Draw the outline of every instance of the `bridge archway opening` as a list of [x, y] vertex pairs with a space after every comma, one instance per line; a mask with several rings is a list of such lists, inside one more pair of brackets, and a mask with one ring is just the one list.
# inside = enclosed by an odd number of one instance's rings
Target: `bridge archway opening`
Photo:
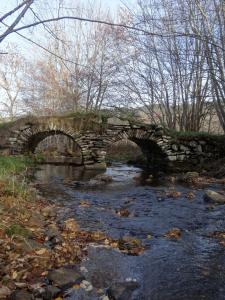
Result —
[[146, 161], [146, 158], [142, 150], [137, 143], [129, 139], [121, 139], [117, 141], [112, 143], [107, 147], [106, 152], [106, 162], [117, 161], [129, 163], [143, 163], [143, 165]]
[[106, 161], [110, 161], [114, 160], [132, 163], [136, 163], [144, 166], [145, 167], [157, 172], [160, 171], [166, 171], [168, 164], [168, 159], [166, 153], [162, 149], [157, 143], [156, 141], [147, 139], [140, 139], [131, 137], [133, 138], [122, 139], [112, 143], [108, 146], [106, 153]]
[[41, 154], [44, 158], [46, 162], [66, 163], [70, 163], [74, 164], [81, 165], [83, 160], [82, 155], [81, 149], [79, 145], [71, 136], [60, 131], [43, 131], [45, 132], [40, 132], [30, 137], [26, 146], [27, 152], [31, 152], [37, 154]]
[[168, 159], [167, 155], [157, 143], [156, 141], [148, 139], [141, 139], [133, 138], [132, 140], [140, 147], [143, 153], [146, 158], [146, 167], [156, 172], [161, 171], [166, 171], [168, 167]]

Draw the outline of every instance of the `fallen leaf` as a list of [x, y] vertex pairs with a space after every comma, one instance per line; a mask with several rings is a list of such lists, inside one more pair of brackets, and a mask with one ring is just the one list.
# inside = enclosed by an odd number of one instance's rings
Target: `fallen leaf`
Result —
[[189, 198], [187, 199], [192, 200], [195, 196], [193, 192], [189, 192], [186, 194], [186, 198]]
[[15, 282], [15, 285], [19, 288], [25, 288], [27, 285], [27, 283], [21, 282]]
[[15, 279], [17, 278], [18, 274], [15, 270], [12, 275], [12, 279], [16, 280]]
[[81, 200], [79, 206], [84, 207], [90, 207], [91, 205], [88, 201], [84, 200]]
[[77, 232], [79, 230], [79, 226], [78, 225], [74, 219], [71, 218], [67, 220], [64, 222], [64, 229], [67, 231], [73, 232]]
[[204, 276], [209, 276], [210, 272], [206, 270], [203, 270], [202, 273]]
[[220, 241], [220, 244], [223, 246], [225, 246], [225, 241]]
[[45, 271], [41, 273], [41, 276], [46, 276], [48, 273], [48, 271]]
[[116, 211], [117, 215], [124, 217], [129, 217], [130, 213], [128, 209], [124, 208], [121, 208]]
[[42, 255], [46, 253], [47, 251], [47, 249], [46, 248], [42, 248], [40, 249], [35, 251], [36, 254], [38, 255]]
[[166, 193], [167, 197], [172, 198], [177, 198], [181, 196], [181, 192], [179, 192], [175, 190], [172, 190]]
[[178, 228], [172, 228], [172, 229], [168, 231], [165, 235], [166, 238], [174, 240], [177, 240], [181, 238], [181, 230]]

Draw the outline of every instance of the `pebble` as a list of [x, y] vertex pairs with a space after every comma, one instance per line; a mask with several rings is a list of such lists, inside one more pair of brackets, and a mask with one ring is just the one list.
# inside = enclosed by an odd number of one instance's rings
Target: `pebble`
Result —
[[80, 287], [84, 289], [88, 292], [93, 290], [93, 287], [91, 283], [85, 280], [83, 280], [80, 285]]
[[88, 272], [87, 268], [83, 266], [81, 266], [80, 269], [81, 272], [86, 273]]

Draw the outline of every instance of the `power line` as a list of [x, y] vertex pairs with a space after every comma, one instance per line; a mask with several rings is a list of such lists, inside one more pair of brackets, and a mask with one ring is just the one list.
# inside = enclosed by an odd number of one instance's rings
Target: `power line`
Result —
[[[81, 64], [76, 63], [73, 61], [69, 59], [65, 58], [64, 58], [61, 56], [53, 52], [47, 48], [43, 46], [29, 38], [18, 32], [14, 32], [18, 35], [24, 39], [28, 41], [45, 51], [59, 59], [63, 62], [66, 62], [79, 66], [89, 69], [89, 67]], [[0, 22], [7, 27], [9, 27], [10, 26], [3, 22]], [[67, 68], [69, 67], [67, 66], [66, 66]], [[71, 70], [70, 72], [72, 73]]]

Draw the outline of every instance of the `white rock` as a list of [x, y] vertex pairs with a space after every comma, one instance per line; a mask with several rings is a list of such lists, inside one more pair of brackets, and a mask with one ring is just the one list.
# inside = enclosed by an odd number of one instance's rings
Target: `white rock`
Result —
[[207, 202], [209, 202], [221, 204], [225, 204], [225, 195], [223, 195], [217, 192], [211, 190], [207, 190], [204, 195], [204, 200]]
[[88, 272], [87, 268], [83, 266], [81, 266], [80, 269], [81, 272], [86, 273]]

